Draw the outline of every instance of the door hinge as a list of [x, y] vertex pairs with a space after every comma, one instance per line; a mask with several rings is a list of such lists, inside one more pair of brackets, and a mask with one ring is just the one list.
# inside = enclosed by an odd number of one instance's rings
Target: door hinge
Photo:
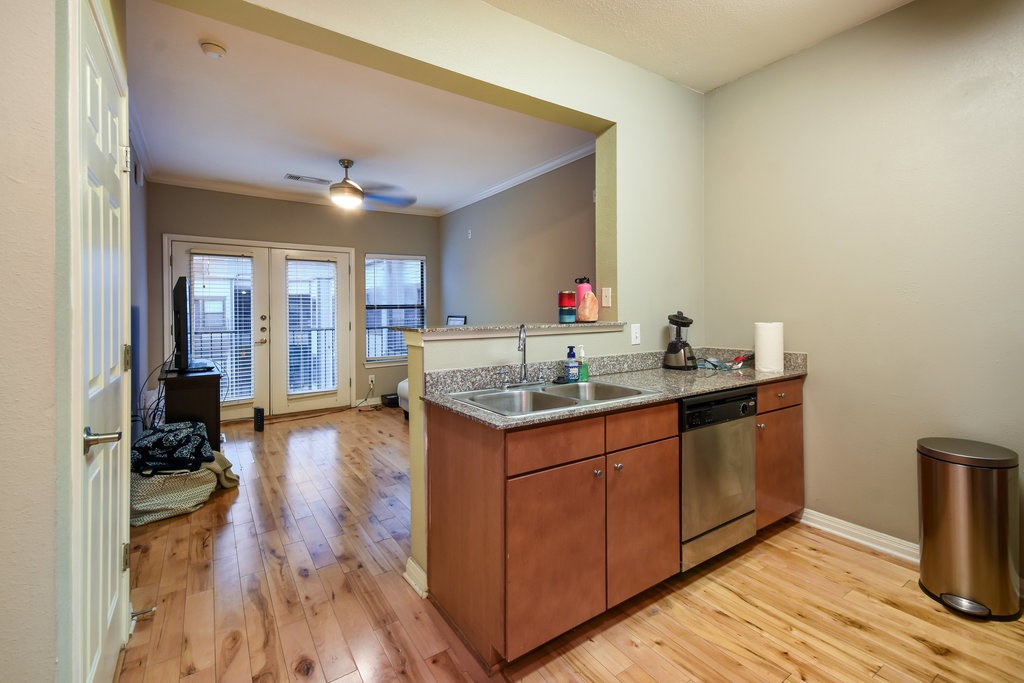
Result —
[[121, 171], [123, 173], [129, 173], [131, 170], [131, 153], [130, 146], [125, 145], [121, 147], [122, 162]]
[[131, 370], [132, 366], [132, 346], [129, 344], [123, 344], [122, 365], [122, 371], [127, 371]]
[[125, 542], [122, 546], [121, 572], [129, 570], [129, 543]]

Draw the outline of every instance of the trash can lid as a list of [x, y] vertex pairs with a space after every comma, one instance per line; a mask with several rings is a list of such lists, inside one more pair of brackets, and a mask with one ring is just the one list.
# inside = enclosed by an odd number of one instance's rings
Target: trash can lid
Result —
[[1007, 448], [987, 443], [964, 439], [940, 437], [930, 437], [917, 440], [918, 453], [947, 462], [970, 466], [992, 468], [1011, 468], [1018, 466], [1018, 454]]

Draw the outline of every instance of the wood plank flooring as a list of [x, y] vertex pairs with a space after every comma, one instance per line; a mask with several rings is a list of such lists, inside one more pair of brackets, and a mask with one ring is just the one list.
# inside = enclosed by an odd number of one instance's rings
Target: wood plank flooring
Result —
[[665, 582], [515, 662], [490, 680], [429, 602], [419, 598], [401, 578], [409, 548], [408, 430], [400, 409], [358, 410], [270, 422], [257, 434], [248, 422], [224, 426], [228, 439], [225, 451], [243, 481], [239, 489], [216, 492], [202, 510], [132, 529], [130, 562], [133, 609], [157, 608], [154, 617], [139, 619], [125, 651], [121, 682], [337, 681], [341, 682], [506, 680], [541, 681], [1024, 681], [1024, 622], [977, 622], [954, 616], [921, 593], [912, 567], [796, 523], [785, 522], [711, 562]]

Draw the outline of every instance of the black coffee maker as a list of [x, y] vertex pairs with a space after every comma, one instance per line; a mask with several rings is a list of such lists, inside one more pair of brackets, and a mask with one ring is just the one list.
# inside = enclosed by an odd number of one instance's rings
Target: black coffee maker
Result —
[[669, 323], [676, 328], [676, 338], [670, 341], [664, 355], [663, 368], [688, 371], [697, 369], [697, 362], [692, 348], [687, 340], [689, 326], [693, 323], [692, 319], [684, 315], [682, 310], [668, 316]]

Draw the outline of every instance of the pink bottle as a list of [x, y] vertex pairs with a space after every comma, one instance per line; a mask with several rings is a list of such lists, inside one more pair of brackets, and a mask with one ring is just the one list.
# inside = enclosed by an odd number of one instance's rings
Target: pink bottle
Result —
[[574, 280], [577, 284], [576, 308], [576, 322], [595, 322], [598, 318], [598, 303], [593, 291], [588, 277], [584, 276]]
[[588, 276], [584, 276], [574, 279], [577, 284], [576, 293], [576, 306], [583, 300], [584, 295], [588, 292], [592, 292], [592, 287]]

